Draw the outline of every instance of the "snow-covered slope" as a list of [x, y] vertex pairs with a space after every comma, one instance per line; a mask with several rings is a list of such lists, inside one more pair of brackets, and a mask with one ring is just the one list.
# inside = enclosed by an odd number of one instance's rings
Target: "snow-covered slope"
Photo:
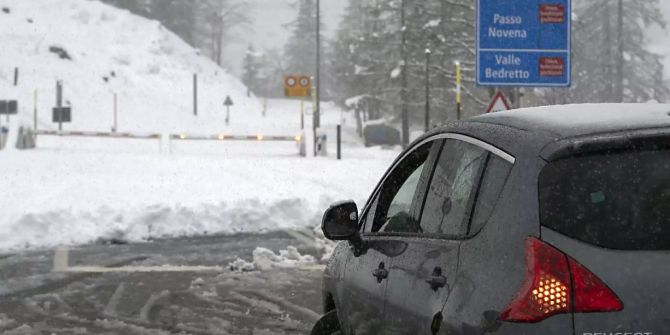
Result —
[[[261, 106], [255, 98], [248, 98], [243, 84], [197, 52], [157, 22], [145, 19], [95, 1], [77, 0], [0, 0], [0, 86], [0, 98], [19, 98], [21, 118], [32, 125], [33, 91], [38, 90], [39, 119], [41, 128], [52, 129], [50, 110], [55, 104], [55, 82], [59, 79], [64, 81], [65, 97], [73, 106], [73, 122], [65, 129], [108, 131], [113, 125], [113, 93], [118, 93], [119, 119], [119, 131], [221, 131], [225, 118], [222, 104], [227, 94], [235, 101], [234, 112], [259, 113]], [[199, 116], [194, 118], [192, 110], [193, 73], [199, 74]], [[62, 48], [70, 59], [64, 59], [49, 49]], [[13, 86], [15, 66], [20, 70], [18, 87]]]

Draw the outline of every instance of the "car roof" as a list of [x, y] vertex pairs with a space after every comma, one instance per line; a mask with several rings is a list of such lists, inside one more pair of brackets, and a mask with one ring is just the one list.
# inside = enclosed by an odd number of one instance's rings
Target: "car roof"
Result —
[[505, 112], [489, 114], [473, 118], [472, 121], [499, 124], [522, 130], [548, 133], [558, 137], [565, 138], [616, 132], [631, 130], [670, 127], [670, 105], [662, 104], [581, 104], [577, 105], [563, 105], [539, 107], [521, 109]]
[[456, 132], [478, 138], [502, 149], [515, 156], [530, 155], [535, 156], [539, 155], [540, 151], [549, 144], [565, 140], [574, 139], [611, 133], [617, 133], [651, 129], [665, 128], [670, 129], [670, 105], [666, 104], [573, 104], [527, 108], [478, 116], [464, 121], [450, 124], [436, 130], [436, 132]]

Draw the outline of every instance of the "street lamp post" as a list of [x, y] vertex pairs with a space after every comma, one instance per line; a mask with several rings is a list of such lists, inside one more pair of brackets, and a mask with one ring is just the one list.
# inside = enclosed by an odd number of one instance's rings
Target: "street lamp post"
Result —
[[430, 129], [430, 64], [431, 50], [427, 47], [425, 51], [426, 60], [425, 65], [425, 89], [426, 93], [425, 108], [425, 132], [428, 132]]
[[457, 115], [457, 120], [461, 120], [462, 116], [460, 115], [462, 114], [461, 109], [461, 65], [460, 61], [455, 61], [456, 69], [456, 93]]
[[402, 146], [405, 150], [409, 145], [409, 130], [408, 91], [408, 76], [407, 71], [408, 67], [407, 32], [405, 10], [405, 0], [401, 0], [400, 8], [401, 24], [401, 37], [402, 69], [401, 78], [402, 82], [401, 87], [402, 113], [401, 111], [402, 125]]
[[314, 145], [314, 151], [315, 157], [317, 154], [317, 131], [320, 127], [320, 92], [321, 88], [320, 67], [321, 49], [320, 42], [320, 0], [316, 0], [316, 58], [315, 81], [315, 105], [313, 119]]
[[316, 111], [315, 115], [314, 124], [315, 128], [320, 128], [320, 100], [321, 86], [320, 65], [321, 59], [320, 23], [320, 0], [316, 0], [316, 4], [316, 65]]

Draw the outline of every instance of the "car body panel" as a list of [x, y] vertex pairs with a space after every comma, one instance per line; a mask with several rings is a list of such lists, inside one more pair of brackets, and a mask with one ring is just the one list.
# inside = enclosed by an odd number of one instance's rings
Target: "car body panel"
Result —
[[498, 321], [499, 315], [514, 298], [521, 288], [526, 277], [526, 271], [524, 241], [529, 236], [539, 236], [538, 213], [531, 209], [538, 205], [536, 182], [534, 183], [544, 162], [538, 159], [517, 159], [512, 171], [489, 221], [477, 235], [461, 242], [458, 274], [452, 292], [443, 309], [444, 320], [440, 334], [490, 334], [507, 335], [530, 334], [572, 334], [572, 315], [560, 315], [538, 324], [523, 324]]
[[341, 301], [342, 314], [337, 314], [342, 316], [341, 323], [346, 333], [360, 335], [381, 333], [383, 328], [385, 299], [387, 280], [378, 281], [373, 275], [373, 271], [383, 263], [386, 267], [390, 266], [390, 257], [385, 254], [387, 249], [394, 248], [385, 241], [368, 241], [368, 246], [362, 255], [356, 257], [351, 251], [347, 252], [346, 265]]
[[[461, 241], [455, 241], [420, 238], [404, 238], [409, 247], [401, 254], [393, 257], [387, 290], [385, 320], [386, 334], [430, 333], [433, 319], [437, 314], [441, 313], [443, 307], [455, 282], [458, 265], [458, 249]], [[428, 282], [433, 277], [444, 277], [445, 285], [434, 289]]]
[[542, 228], [542, 236], [543, 240], [553, 245], [584, 266], [604, 282], [623, 302], [624, 309], [618, 312], [604, 313], [575, 313], [575, 330], [577, 334], [590, 333], [637, 333], [670, 334], [670, 316], [668, 312], [670, 308], [670, 272], [664, 270], [670, 262], [670, 251], [643, 251], [611, 250], [590, 245], [567, 237], [547, 228]]

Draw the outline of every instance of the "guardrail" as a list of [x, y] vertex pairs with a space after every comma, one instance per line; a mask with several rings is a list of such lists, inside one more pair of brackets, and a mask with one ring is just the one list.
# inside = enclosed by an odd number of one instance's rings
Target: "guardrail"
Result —
[[300, 142], [302, 138], [302, 135], [292, 136], [276, 136], [254, 135], [227, 135], [223, 134], [211, 135], [202, 135], [180, 134], [173, 134], [169, 136], [171, 140], [178, 140], [209, 141], [277, 141], [296, 142]]
[[75, 131], [62, 131], [42, 130], [38, 130], [34, 133], [39, 136], [39, 135], [75, 137], [89, 137], [112, 138], [117, 138], [140, 139], [161, 139], [161, 134], [142, 134], [130, 133], [108, 132]]
[[158, 153], [162, 152], [163, 143], [161, 134], [153, 133], [139, 133], [117, 132], [106, 132], [84, 131], [67, 131], [45, 130], [35, 130], [35, 137], [42, 136], [74, 137], [86, 137], [108, 139], [124, 139], [147, 140], [158, 140]]
[[[203, 135], [180, 133], [182, 134], [172, 134], [168, 135], [168, 147], [169, 153], [172, 153], [172, 141], [244, 141], [267, 142], [294, 142], [301, 146], [300, 152], [303, 156], [304, 147], [304, 139], [302, 135], [289, 136], [267, 135], [229, 135], [225, 134]], [[148, 133], [144, 134], [123, 132], [106, 132], [84, 131], [67, 131], [45, 130], [38, 130], [34, 134], [38, 136], [83, 137], [126, 139], [155, 139], [159, 140], [159, 145], [162, 152], [162, 135], [155, 133]]]
[[[244, 141], [267, 142], [294, 142], [300, 146], [304, 143], [302, 135], [288, 136], [266, 135], [233, 135], [223, 134], [205, 135], [189, 134], [183, 133], [181, 134], [172, 134], [168, 136], [169, 152], [172, 153], [172, 141], [216, 141], [220, 142], [225, 141]], [[300, 150], [301, 155], [303, 150]]]

